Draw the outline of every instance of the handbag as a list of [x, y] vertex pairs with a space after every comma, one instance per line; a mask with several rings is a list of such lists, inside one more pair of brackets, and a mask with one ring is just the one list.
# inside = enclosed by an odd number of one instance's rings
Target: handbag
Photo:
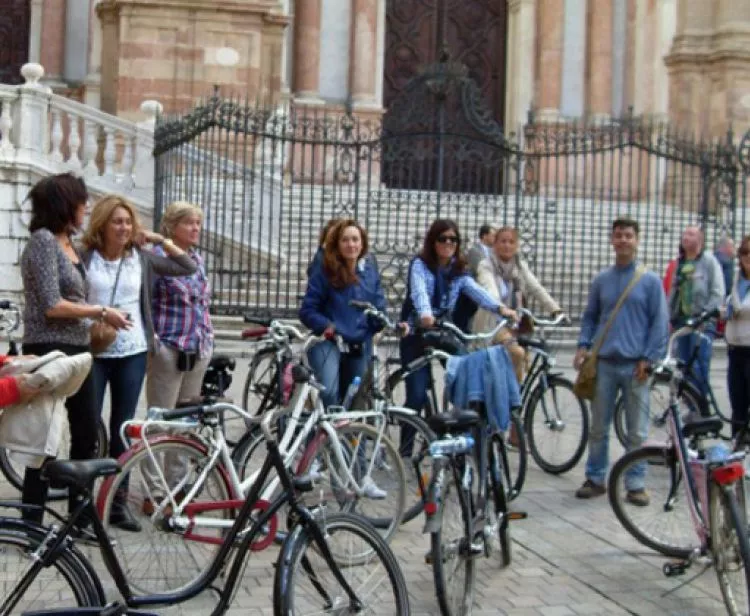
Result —
[[579, 371], [573, 387], [574, 392], [579, 398], [590, 401], [593, 400], [596, 390], [597, 364], [598, 353], [615, 318], [627, 297], [647, 269], [643, 266], [638, 266], [631, 280], [619, 298], [600, 335], [589, 354], [585, 359]]
[[[101, 319], [92, 324], [90, 328], [90, 345], [92, 354], [96, 355], [105, 351], [115, 340], [117, 336], [117, 331], [113, 326]], [[122, 257], [119, 264], [109, 304], [112, 305], [114, 302], [116, 291], [123, 263], [124, 257]]]

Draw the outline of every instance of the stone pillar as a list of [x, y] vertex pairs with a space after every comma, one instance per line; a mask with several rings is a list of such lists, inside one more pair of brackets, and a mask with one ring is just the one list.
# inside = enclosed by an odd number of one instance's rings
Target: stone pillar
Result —
[[612, 109], [613, 11], [612, 0], [597, 0], [591, 3], [589, 10], [589, 29], [588, 34], [589, 52], [588, 113], [595, 119], [608, 119], [611, 115]]
[[553, 122], [559, 119], [559, 109], [561, 96], [564, 5], [563, 0], [539, 0], [538, 29], [538, 73], [536, 83], [536, 106], [538, 110], [537, 117], [540, 122]]
[[376, 99], [377, 36], [378, 32], [378, 0], [352, 0], [351, 55], [349, 80], [351, 97], [355, 108], [379, 109], [381, 105]]
[[322, 0], [298, 0], [295, 4], [294, 27], [294, 73], [293, 86], [295, 98], [303, 102], [319, 102], [320, 39]]
[[507, 133], [516, 132], [523, 126], [527, 119], [527, 115], [533, 104], [534, 96], [535, 50], [535, 0], [509, 0], [508, 5], [507, 85], [506, 92], [505, 123]]
[[41, 63], [41, 58], [42, 25], [43, 19], [43, 6], [44, 0], [31, 0], [29, 47], [29, 63]]
[[88, 71], [89, 29], [90, 6], [87, 0], [79, 0], [79, 2], [68, 1], [66, 5], [64, 49], [64, 80], [69, 83], [83, 83]]
[[84, 103], [100, 109], [101, 101], [100, 93], [101, 89], [102, 34], [102, 26], [101, 21], [96, 12], [95, 7], [98, 1], [94, 0], [91, 6], [91, 10], [89, 22], [89, 31], [88, 72], [85, 79]]

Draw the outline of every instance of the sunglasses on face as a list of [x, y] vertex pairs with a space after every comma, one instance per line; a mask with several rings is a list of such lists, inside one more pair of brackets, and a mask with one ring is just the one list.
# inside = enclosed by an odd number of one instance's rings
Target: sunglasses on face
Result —
[[459, 241], [458, 237], [454, 235], [442, 235], [437, 238], [437, 242], [441, 244], [450, 244], [457, 245]]

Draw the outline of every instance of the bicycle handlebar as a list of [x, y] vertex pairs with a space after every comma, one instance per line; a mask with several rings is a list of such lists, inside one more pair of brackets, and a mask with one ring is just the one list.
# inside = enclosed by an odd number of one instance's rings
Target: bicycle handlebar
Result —
[[192, 416], [202, 416], [208, 414], [230, 412], [237, 414], [246, 419], [257, 421], [258, 420], [243, 409], [235, 405], [224, 402], [220, 402], [212, 404], [199, 404], [173, 409], [168, 409], [156, 407], [152, 407], [148, 410], [154, 419], [162, 419], [167, 421], [179, 419]]
[[556, 317], [549, 319], [536, 316], [529, 310], [525, 308], [520, 308], [518, 311], [519, 314], [528, 317], [534, 325], [538, 325], [542, 327], [556, 327], [564, 324], [569, 325], [571, 322], [568, 316], [563, 313], [559, 313]]
[[350, 300], [349, 305], [362, 311], [367, 316], [369, 316], [381, 322], [387, 328], [393, 330], [397, 330], [398, 326], [386, 313], [377, 309], [374, 305], [369, 302], [357, 300]]
[[673, 331], [668, 340], [667, 353], [663, 359], [656, 362], [650, 371], [653, 373], [659, 373], [668, 371], [676, 366], [676, 360], [673, 355], [672, 351], [677, 339], [696, 333], [707, 322], [720, 316], [719, 309], [704, 311], [704, 312], [687, 320], [683, 326]]
[[503, 317], [498, 319], [498, 324], [491, 330], [492, 331], [474, 334], [468, 334], [462, 331], [460, 328], [450, 321], [438, 320], [435, 323], [435, 327], [449, 331], [458, 337], [462, 342], [472, 342], [490, 340], [502, 329], [508, 325], [508, 318]]

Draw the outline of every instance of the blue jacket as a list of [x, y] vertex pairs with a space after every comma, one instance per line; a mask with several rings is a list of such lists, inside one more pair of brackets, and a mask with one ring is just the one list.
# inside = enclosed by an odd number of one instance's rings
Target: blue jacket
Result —
[[447, 363], [445, 386], [450, 400], [453, 405], [460, 408], [467, 408], [470, 402], [484, 402], [491, 424], [503, 431], [508, 429], [510, 422], [510, 410], [521, 405], [519, 387], [510, 358], [504, 345], [496, 345], [489, 348], [479, 350], [463, 356], [452, 356]]
[[359, 282], [340, 289], [334, 288], [330, 283], [321, 266], [313, 268], [299, 313], [299, 317], [303, 324], [319, 335], [332, 323], [345, 341], [354, 343], [369, 340], [373, 334], [381, 329], [381, 325], [367, 318], [362, 311], [349, 305], [350, 299], [370, 302], [380, 310], [386, 310], [386, 303], [379, 276], [371, 260], [364, 258], [357, 264], [357, 274]]
[[[635, 361], [644, 359], [655, 362], [665, 354], [668, 335], [668, 312], [661, 280], [654, 272], [647, 271], [632, 289], [615, 318], [599, 351], [599, 357], [615, 360]], [[594, 279], [591, 285], [586, 309], [583, 316], [578, 346], [590, 349], [602, 331], [621, 294], [626, 288], [634, 273], [636, 264], [632, 263], [624, 267], [612, 266], [600, 272]]]

